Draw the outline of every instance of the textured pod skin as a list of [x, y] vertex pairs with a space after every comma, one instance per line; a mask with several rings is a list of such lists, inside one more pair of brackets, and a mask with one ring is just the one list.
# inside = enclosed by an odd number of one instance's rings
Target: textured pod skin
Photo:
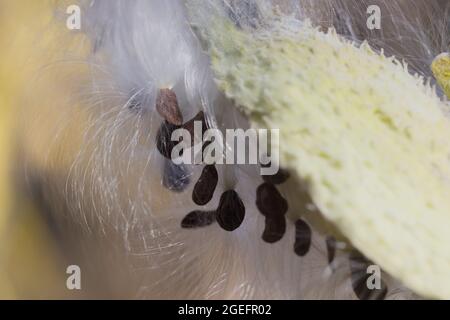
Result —
[[430, 297], [450, 298], [450, 235], [447, 230], [450, 223], [450, 178], [449, 153], [450, 122], [443, 112], [447, 107], [437, 96], [434, 90], [418, 76], [412, 76], [401, 62], [377, 53], [364, 43], [360, 46], [342, 39], [332, 30], [327, 33], [320, 32], [306, 23], [300, 24], [285, 18], [274, 17], [271, 25], [256, 29], [239, 30], [225, 19], [212, 22], [213, 28], [205, 32], [218, 84], [222, 90], [242, 108], [255, 128], [280, 128], [281, 165], [295, 172], [297, 181], [307, 185], [313, 201], [320, 210], [357, 248], [387, 271], [420, 294]]

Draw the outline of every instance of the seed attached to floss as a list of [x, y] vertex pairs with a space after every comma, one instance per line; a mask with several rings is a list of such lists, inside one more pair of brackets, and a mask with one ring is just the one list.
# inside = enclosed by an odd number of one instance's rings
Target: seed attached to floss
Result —
[[175, 192], [183, 192], [187, 187], [190, 183], [190, 177], [184, 165], [176, 165], [171, 161], [166, 159], [164, 166], [163, 181], [163, 185], [168, 189]]
[[157, 148], [160, 153], [167, 159], [171, 159], [171, 155], [173, 148], [180, 142], [173, 141], [171, 140], [172, 134], [175, 130], [180, 128], [181, 127], [168, 123], [170, 122], [165, 121], [161, 126], [157, 134], [156, 139]]
[[190, 213], [182, 220], [181, 225], [181, 227], [185, 229], [191, 229], [205, 227], [212, 225], [216, 220], [216, 212], [214, 211], [194, 211]]
[[204, 168], [200, 177], [198, 181], [195, 185], [192, 196], [194, 203], [200, 206], [203, 206], [209, 203], [213, 197], [218, 181], [218, 174], [217, 170], [214, 165], [208, 165], [204, 167]]
[[312, 231], [308, 224], [304, 221], [300, 219], [296, 222], [295, 226], [296, 230], [296, 235], [295, 239], [294, 250], [297, 255], [301, 257], [305, 256], [309, 251], [311, 245], [312, 235]]
[[257, 192], [257, 196], [256, 203], [257, 207], [262, 214], [267, 217], [282, 217], [287, 213], [288, 209], [288, 202], [284, 199], [275, 186], [269, 183], [264, 183], [258, 187]]
[[350, 256], [350, 261], [351, 277], [352, 287], [355, 294], [360, 300], [384, 300], [388, 292], [388, 288], [384, 281], [380, 278], [381, 284], [380, 289], [369, 289], [367, 282], [371, 274], [366, 272], [368, 268], [372, 263], [365, 258], [361, 253], [357, 252], [353, 252]]
[[174, 91], [168, 88], [164, 88], [159, 91], [156, 102], [156, 109], [161, 116], [168, 122], [173, 125], [180, 126], [183, 124], [183, 118], [181, 112], [179, 108], [177, 97]]
[[282, 239], [286, 232], [286, 221], [285, 217], [280, 217], [276, 218], [266, 218], [265, 225], [265, 229], [262, 236], [263, 241], [267, 242], [268, 243], [274, 243], [279, 241]]
[[235, 230], [240, 227], [244, 220], [245, 216], [245, 207], [241, 199], [235, 190], [230, 190], [223, 193], [220, 200], [219, 206], [216, 212], [217, 216], [217, 222], [219, 223], [220, 227], [227, 231], [231, 232]]

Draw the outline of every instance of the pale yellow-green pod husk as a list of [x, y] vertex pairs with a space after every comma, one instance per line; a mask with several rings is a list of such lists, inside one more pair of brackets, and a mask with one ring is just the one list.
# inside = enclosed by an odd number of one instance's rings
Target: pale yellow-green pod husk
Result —
[[298, 182], [308, 186], [308, 191], [325, 218], [335, 226], [365, 255], [419, 294], [434, 298], [450, 298], [450, 120], [446, 115], [447, 106], [424, 79], [410, 74], [402, 62], [375, 52], [365, 43], [358, 46], [337, 36], [333, 30], [323, 33], [305, 23], [300, 28], [280, 18], [269, 27], [253, 30], [240, 30], [227, 21], [218, 21], [205, 33], [216, 78], [220, 88], [237, 104], [248, 117], [254, 128], [280, 128], [280, 164], [292, 171]]

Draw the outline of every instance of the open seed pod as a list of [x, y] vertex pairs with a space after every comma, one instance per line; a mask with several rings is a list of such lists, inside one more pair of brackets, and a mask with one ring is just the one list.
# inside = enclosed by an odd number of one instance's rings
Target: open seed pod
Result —
[[[231, 299], [378, 299], [418, 298], [411, 290], [424, 297], [449, 298], [447, 236], [449, 197], [448, 175], [449, 127], [445, 104], [433, 88], [395, 59], [383, 56], [381, 49], [409, 62], [413, 70], [429, 76], [429, 63], [447, 43], [443, 29], [444, 1], [362, 0], [80, 0], [49, 2], [43, 26], [35, 28], [15, 46], [21, 50], [32, 44], [39, 53], [29, 54], [35, 73], [27, 74], [18, 133], [17, 171], [22, 189], [39, 210], [64, 265], [77, 264], [82, 270], [84, 296], [96, 298]], [[244, 164], [222, 164], [221, 156], [213, 163], [176, 163], [174, 155], [207, 153], [212, 141], [201, 141], [205, 130], [251, 129], [279, 129], [279, 142], [272, 145], [281, 155], [270, 163]], [[367, 31], [365, 10], [374, 3], [383, 11], [383, 31]], [[66, 29], [66, 8], [75, 3], [81, 7], [82, 30], [76, 31]], [[180, 128], [190, 133], [189, 148], [180, 153], [172, 136]], [[447, 78], [445, 63], [435, 65], [435, 75], [444, 89]], [[271, 165], [280, 165], [281, 171], [270, 176], [260, 174]], [[27, 49], [12, 71], [29, 64]], [[20, 252], [6, 240], [10, 253]], [[357, 41], [367, 39], [375, 49]], [[13, 280], [22, 277], [12, 268]], [[377, 289], [370, 288], [371, 280], [380, 285]], [[226, 142], [221, 145], [224, 152], [231, 146]], [[16, 292], [28, 292], [18, 284]], [[66, 268], [57, 268], [64, 278]], [[203, 128], [196, 133], [196, 122]]]
[[412, 75], [403, 63], [371, 49], [367, 43], [355, 44], [337, 35], [333, 29], [323, 33], [309, 24], [269, 10], [261, 12], [266, 17], [260, 25], [244, 14], [237, 24], [235, 14], [230, 19], [219, 2], [211, 2], [202, 11], [200, 1], [190, 1], [195, 25], [207, 44], [216, 80], [221, 90], [237, 104], [255, 128], [280, 128], [280, 165], [291, 172], [292, 178], [299, 186], [306, 185], [308, 194], [325, 219], [338, 229], [354, 246], [392, 275], [420, 294], [429, 297], [450, 298], [450, 234], [448, 230], [450, 223], [450, 120], [446, 115], [449, 106], [439, 98], [429, 84], [421, 77]]

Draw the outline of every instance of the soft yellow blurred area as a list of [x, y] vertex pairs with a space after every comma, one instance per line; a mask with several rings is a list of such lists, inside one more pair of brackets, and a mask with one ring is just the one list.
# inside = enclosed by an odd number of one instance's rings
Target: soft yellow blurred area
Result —
[[54, 1], [46, 0], [0, 0], [0, 148], [1, 152], [0, 165], [0, 299], [32, 299], [55, 298], [71, 298], [66, 288], [65, 267], [52, 243], [49, 233], [30, 201], [14, 191], [15, 182], [13, 176], [13, 160], [16, 134], [14, 133], [16, 121], [20, 116], [18, 107], [24, 91], [29, 90], [28, 85], [39, 67], [46, 64], [42, 59], [42, 55], [38, 53], [37, 44], [43, 41], [51, 41], [52, 33], [51, 28], [54, 12]]

